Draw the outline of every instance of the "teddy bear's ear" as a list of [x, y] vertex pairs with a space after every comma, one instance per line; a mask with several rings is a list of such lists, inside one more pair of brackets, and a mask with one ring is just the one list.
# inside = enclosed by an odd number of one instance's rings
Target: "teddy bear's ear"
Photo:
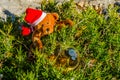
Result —
[[56, 13], [52, 13], [53, 17], [54, 15], [55, 20], [58, 20], [59, 19], [59, 15]]

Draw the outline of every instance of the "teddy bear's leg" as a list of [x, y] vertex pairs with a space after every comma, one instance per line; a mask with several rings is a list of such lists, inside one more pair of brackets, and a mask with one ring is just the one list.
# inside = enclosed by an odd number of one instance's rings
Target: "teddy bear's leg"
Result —
[[43, 46], [41, 39], [40, 41], [41, 35], [41, 33], [36, 31], [36, 32], [33, 33], [32, 40], [34, 45], [37, 46], [40, 50]]
[[35, 45], [37, 45], [38, 48], [41, 49], [43, 48], [43, 46], [42, 42], [39, 38], [35, 38], [35, 43], [34, 41]]
[[65, 20], [57, 22], [58, 27], [58, 31], [59, 30], [66, 25], [73, 26], [73, 24], [74, 24], [72, 20], [68, 19]]

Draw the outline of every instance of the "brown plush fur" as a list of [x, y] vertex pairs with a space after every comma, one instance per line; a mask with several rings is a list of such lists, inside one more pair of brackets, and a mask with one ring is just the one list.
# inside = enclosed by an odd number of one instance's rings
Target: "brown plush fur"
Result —
[[58, 29], [61, 29], [63, 26], [68, 25], [72, 26], [73, 25], [73, 21], [69, 19], [68, 19], [61, 21], [56, 21], [59, 19], [59, 15], [56, 13], [47, 13], [46, 17], [36, 26], [34, 27], [35, 29], [33, 32], [32, 38], [33, 44], [39, 48], [39, 49], [43, 48], [43, 46], [42, 42], [40, 38], [44, 36], [54, 32], [54, 29], [55, 25], [58, 25]]

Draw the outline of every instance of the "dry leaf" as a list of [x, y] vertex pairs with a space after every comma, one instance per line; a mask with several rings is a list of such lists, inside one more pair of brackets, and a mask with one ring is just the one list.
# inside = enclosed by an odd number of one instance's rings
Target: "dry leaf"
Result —
[[95, 66], [95, 64], [97, 60], [95, 59], [91, 59], [88, 63], [88, 67], [91, 68], [94, 66]]

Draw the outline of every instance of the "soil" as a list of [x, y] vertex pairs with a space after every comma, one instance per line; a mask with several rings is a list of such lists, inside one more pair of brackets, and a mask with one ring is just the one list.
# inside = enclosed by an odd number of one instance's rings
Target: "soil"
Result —
[[[38, 7], [40, 7], [40, 1], [43, 1], [41, 0], [24, 0], [26, 1], [22, 0], [0, 0], [0, 17], [2, 18], [6, 18], [8, 16], [12, 16], [13, 17], [15, 15], [19, 16], [23, 13], [25, 12], [26, 8], [31, 7], [35, 7], [33, 8]], [[85, 1], [90, 1], [94, 3], [94, 2], [98, 1], [96, 2], [108, 4], [110, 3], [114, 3], [114, 0], [87, 0]], [[75, 0], [75, 2], [78, 2], [83, 1], [85, 0]], [[57, 1], [61, 2], [65, 0], [57, 0]], [[66, 0], [65, 1], [69, 1], [70, 0]]]

